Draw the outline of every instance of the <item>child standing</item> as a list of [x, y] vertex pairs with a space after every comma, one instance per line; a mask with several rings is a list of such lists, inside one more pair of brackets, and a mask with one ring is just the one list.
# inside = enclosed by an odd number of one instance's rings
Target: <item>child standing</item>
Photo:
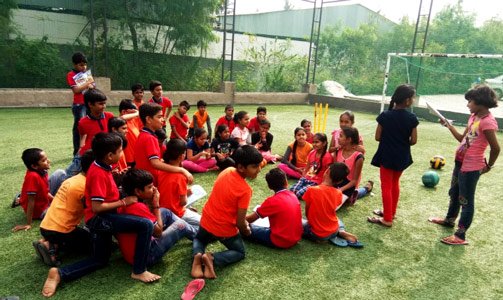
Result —
[[140, 119], [141, 119], [144, 126], [138, 138], [135, 150], [135, 158], [136, 168], [148, 171], [154, 176], [154, 184], [157, 185], [157, 176], [158, 171], [175, 172], [183, 173], [188, 179], [191, 183], [194, 177], [186, 170], [180, 167], [175, 167], [162, 162], [161, 157], [161, 151], [158, 140], [155, 134], [155, 131], [162, 128], [163, 118], [162, 111], [162, 107], [156, 104], [150, 103], [146, 103], [141, 106], [139, 110]]
[[[443, 243], [451, 245], [465, 245], [469, 243], [466, 240], [466, 232], [469, 228], [472, 222], [474, 213], [474, 199], [476, 187], [480, 176], [490, 171], [494, 164], [499, 154], [500, 150], [496, 135], [498, 128], [497, 122], [489, 110], [497, 106], [497, 98], [494, 91], [489, 87], [485, 85], [477, 85], [465, 94], [465, 98], [468, 102], [467, 106], [471, 113], [465, 131], [461, 135], [451, 123], [444, 123], [456, 140], [460, 142], [456, 151], [455, 162], [455, 166], [452, 174], [451, 187], [449, 191], [450, 200], [448, 211], [445, 218], [432, 217], [428, 221], [447, 227], [454, 227], [456, 218], [457, 218], [461, 207], [461, 215], [458, 224], [458, 228], [453, 235], [440, 239]], [[488, 162], [484, 157], [485, 150], [489, 144], [490, 148], [489, 159]]]
[[79, 121], [87, 114], [87, 110], [86, 106], [84, 102], [84, 96], [83, 91], [94, 88], [94, 78], [88, 78], [88, 80], [85, 84], [77, 85], [73, 77], [78, 74], [82, 72], [86, 72], [87, 68], [87, 59], [83, 53], [78, 52], [73, 54], [72, 58], [73, 68], [70, 72], [67, 73], [67, 83], [70, 87], [72, 89], [73, 95], [72, 112], [74, 117], [74, 121], [72, 130], [73, 140], [73, 144], [74, 148], [73, 153], [74, 157], [76, 155], [79, 149], [80, 143], [80, 138], [78, 128]]
[[[295, 194], [288, 190], [288, 184], [286, 174], [278, 168], [269, 171], [265, 176], [269, 189], [274, 190], [274, 195], [267, 198], [256, 211], [248, 215], [246, 219], [249, 223], [251, 234], [249, 238], [253, 241], [272, 247], [287, 249], [293, 247], [301, 239], [303, 230], [302, 223], [302, 214], [300, 204]], [[251, 224], [259, 218], [265, 218], [269, 218], [270, 227], [263, 227]]]
[[210, 117], [206, 109], [207, 105], [207, 103], [203, 100], [199, 100], [197, 103], [197, 110], [194, 114], [193, 117], [192, 122], [190, 125], [189, 133], [189, 137], [192, 137], [194, 133], [197, 128], [201, 128], [204, 129], [206, 124], [206, 130], [208, 133], [208, 137], [211, 137], [212, 130], [211, 125]]
[[380, 174], [383, 208], [373, 212], [380, 217], [368, 217], [367, 220], [372, 223], [378, 224], [387, 227], [391, 227], [395, 216], [400, 193], [400, 187], [399, 182], [402, 172], [413, 163], [411, 153], [411, 145], [415, 145], [417, 141], [417, 127], [419, 123], [417, 117], [405, 109], [411, 106], [416, 96], [415, 88], [410, 85], [404, 84], [397, 87], [391, 98], [388, 111], [382, 112], [377, 118], [378, 125], [375, 134], [375, 138], [379, 143], [378, 148], [372, 160], [371, 164], [380, 168]]
[[136, 107], [137, 110], [141, 105], [145, 104], [144, 103], [143, 99], [144, 93], [144, 87], [142, 84], [138, 83], [137, 83], [133, 85], [132, 85], [131, 89], [133, 97], [133, 103]]
[[234, 152], [239, 146], [236, 140], [230, 138], [230, 131], [229, 127], [225, 124], [221, 124], [216, 127], [216, 131], [215, 136], [211, 144], [211, 153], [215, 158], [217, 162], [216, 165], [222, 170], [235, 165], [234, 161], [231, 157]]
[[[356, 236], [346, 231], [341, 219], [337, 217], [336, 208], [340, 206], [342, 202], [342, 193], [335, 186], [339, 185], [348, 176], [349, 170], [345, 164], [336, 162], [330, 165], [328, 169], [324, 172], [323, 179], [320, 185], [309, 187], [303, 197], [306, 204], [305, 208], [307, 220], [303, 220], [304, 233], [303, 236], [308, 239], [315, 241], [330, 241], [335, 244], [341, 246], [348, 246], [358, 248], [364, 247], [358, 240]], [[343, 244], [337, 241], [339, 237], [343, 239]]]
[[263, 156], [267, 163], [275, 163], [276, 161], [281, 159], [281, 156], [272, 154], [271, 151], [273, 139], [273, 135], [269, 132], [271, 124], [268, 120], [265, 119], [260, 121], [259, 131], [252, 133], [251, 138], [251, 144], [255, 146]]
[[[134, 196], [138, 197], [138, 202], [132, 204], [118, 209], [118, 214], [127, 214], [140, 217], [148, 220], [152, 222], [154, 227], [152, 237], [150, 244], [150, 250], [147, 255], [147, 266], [149, 267], [160, 261], [166, 252], [176, 244], [181, 239], [186, 237], [192, 240], [195, 236], [196, 230], [169, 210], [160, 206], [159, 201], [160, 194], [153, 184], [153, 178], [151, 174], [144, 170], [132, 169], [126, 173], [123, 182], [123, 191], [129, 196]], [[119, 233], [117, 237], [120, 249], [124, 258], [129, 264], [133, 264], [135, 252], [136, 233]]]
[[260, 107], [257, 107], [257, 112], [256, 116], [252, 118], [247, 126], [248, 130], [249, 128], [250, 133], [258, 132], [260, 129], [260, 122], [264, 120], [267, 120], [267, 111], [266, 107], [262, 106], [258, 106]]
[[188, 136], [188, 132], [190, 125], [190, 121], [188, 115], [187, 117], [187, 112], [190, 108], [190, 104], [186, 101], [181, 101], [178, 106], [177, 112], [176, 112], [170, 117], [169, 122], [171, 129], [170, 139], [177, 138], [186, 141]]
[[321, 183], [323, 179], [323, 175], [325, 171], [328, 167], [333, 161], [333, 157], [327, 150], [327, 136], [323, 133], [315, 133], [313, 141], [313, 150], [309, 154], [307, 160], [307, 164], [304, 170], [303, 175], [296, 184], [295, 184], [289, 189], [296, 194], [298, 198], [302, 198], [303, 195], [309, 186], [317, 185]]
[[26, 224], [22, 225], [17, 225], [11, 230], [14, 232], [22, 230], [26, 231], [31, 229], [33, 219], [43, 219], [50, 204], [59, 187], [67, 175], [63, 170], [57, 170], [49, 178], [48, 171], [50, 168], [50, 161], [44, 151], [38, 148], [30, 148], [23, 151], [21, 158], [27, 169], [25, 175], [19, 200], [19, 204], [23, 208], [26, 218]]
[[[329, 148], [329, 152], [332, 153], [341, 147], [338, 142], [340, 133], [341, 133], [343, 128], [350, 128], [354, 126], [355, 119], [354, 115], [352, 111], [344, 111], [339, 118], [339, 124], [340, 128], [333, 131], [331, 135], [332, 136]], [[360, 152], [365, 155], [365, 150], [363, 146], [363, 140], [361, 136], [359, 136], [358, 144], [354, 146], [356, 151]]]
[[234, 118], [234, 109], [233, 105], [229, 105], [231, 104], [225, 106], [224, 115], [218, 119], [215, 125], [215, 128], [219, 126], [224, 124], [228, 126], [230, 132], [232, 132], [235, 127]]
[[[196, 212], [190, 208], [185, 207], [190, 190], [188, 187], [188, 180], [183, 174], [179, 173], [159, 172], [159, 182], [158, 187], [160, 194], [159, 205], [171, 211], [177, 216], [196, 228], [199, 227], [201, 216]], [[179, 168], [184, 160], [187, 147], [186, 143], [179, 139], [173, 139], [168, 141], [167, 150], [163, 156], [164, 161], [170, 165]]]
[[[208, 200], [204, 206], [199, 230], [193, 242], [193, 261], [191, 273], [192, 277], [197, 278], [205, 277], [212, 280], [217, 277], [213, 266], [223, 266], [240, 261], [245, 257], [245, 248], [240, 233], [245, 236], [252, 234], [245, 218], [252, 193], [252, 189], [246, 182], [245, 178], [255, 179], [260, 171], [259, 165], [262, 160], [262, 155], [252, 146], [246, 145], [237, 149], [234, 155], [236, 167], [227, 168], [218, 175]], [[206, 251], [207, 244], [218, 239], [228, 250], [212, 254]]]
[[304, 119], [303, 119], [300, 124], [302, 128], [304, 128], [306, 135], [306, 140], [307, 142], [312, 144], [314, 136], [314, 135], [311, 130], [312, 125], [310, 120]]
[[248, 128], [247, 127], [250, 121], [249, 114], [245, 111], [240, 111], [234, 115], [234, 121], [236, 125], [234, 129], [231, 133], [231, 137], [235, 139], [238, 143], [241, 146], [246, 145], [251, 143], [251, 135]]
[[287, 148], [283, 157], [282, 163], [278, 165], [278, 168], [285, 172], [288, 177], [296, 179], [300, 179], [302, 175], [307, 164], [307, 159], [309, 154], [313, 148], [311, 144], [306, 141], [306, 133], [305, 129], [301, 127], [297, 127], [294, 132], [295, 141], [287, 146]]
[[162, 107], [162, 111], [163, 121], [162, 127], [165, 131], [166, 126], [166, 122], [164, 121], [168, 120], [170, 114], [172, 109], [172, 101], [168, 98], [163, 96], [163, 92], [162, 83], [159, 81], [154, 80], [150, 82], [149, 87], [152, 97], [149, 101], [149, 103], [155, 103], [161, 106]]
[[191, 172], [199, 173], [203, 173], [207, 172], [211, 170], [215, 170], [216, 162], [215, 158], [212, 157], [210, 150], [210, 146], [208, 142], [208, 134], [204, 128], [196, 128], [194, 133], [194, 137], [187, 143], [187, 156], [185, 160], [183, 160], [182, 165], [184, 168]]

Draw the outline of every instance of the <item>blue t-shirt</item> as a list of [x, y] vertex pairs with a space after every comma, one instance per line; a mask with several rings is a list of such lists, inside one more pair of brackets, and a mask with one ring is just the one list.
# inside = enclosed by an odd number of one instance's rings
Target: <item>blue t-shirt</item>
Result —
[[372, 165], [379, 167], [382, 165], [383, 167], [397, 171], [402, 171], [404, 170], [413, 163], [410, 148], [410, 137], [413, 129], [417, 127], [419, 123], [416, 115], [404, 109], [400, 109], [396, 110], [389, 110], [382, 113], [377, 117], [377, 121], [382, 127], [381, 139], [377, 150], [371, 162]]
[[193, 155], [196, 155], [201, 152], [205, 150], [210, 148], [210, 146], [208, 142], [207, 141], [200, 147], [195, 143], [194, 139], [191, 139], [187, 144], [187, 149], [191, 149], [193, 151]]

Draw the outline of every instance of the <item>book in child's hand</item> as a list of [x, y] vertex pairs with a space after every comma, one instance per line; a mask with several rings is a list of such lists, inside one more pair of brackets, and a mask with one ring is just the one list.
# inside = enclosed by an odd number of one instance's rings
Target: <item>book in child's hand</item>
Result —
[[82, 86], [90, 83], [91, 81], [95, 87], [95, 85], [94, 80], [90, 69], [84, 72], [81, 72], [73, 76], [73, 78], [77, 86]]
[[[257, 226], [266, 227], [270, 227], [269, 218], [267, 217], [263, 218], [260, 218], [255, 221], [252, 223], [250, 223]], [[260, 206], [260, 205], [256, 205], [253, 210], [255, 213]]]
[[186, 208], [191, 206], [194, 203], [202, 198], [207, 195], [207, 193], [202, 186], [198, 185], [192, 185], [190, 189], [192, 193], [191, 194], [187, 199], [187, 202], [185, 206]]

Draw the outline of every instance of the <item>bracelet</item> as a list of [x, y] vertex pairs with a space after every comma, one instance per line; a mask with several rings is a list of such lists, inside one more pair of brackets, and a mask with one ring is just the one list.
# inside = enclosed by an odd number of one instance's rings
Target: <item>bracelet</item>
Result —
[[123, 204], [123, 206], [127, 206], [126, 202], [124, 201], [126, 200], [121, 199], [120, 200]]

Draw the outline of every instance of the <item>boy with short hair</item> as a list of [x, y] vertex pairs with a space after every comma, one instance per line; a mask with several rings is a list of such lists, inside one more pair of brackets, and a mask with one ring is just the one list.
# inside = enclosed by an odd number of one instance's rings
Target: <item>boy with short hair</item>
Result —
[[190, 128], [189, 137], [192, 137], [194, 133], [197, 128], [204, 128], [206, 124], [206, 130], [208, 133], [208, 138], [211, 139], [211, 135], [212, 131], [210, 117], [206, 109], [207, 105], [207, 103], [203, 100], [199, 100], [197, 103], [197, 111], [194, 113], [192, 123], [190, 124]]
[[86, 205], [84, 211], [85, 223], [91, 232], [93, 253], [91, 257], [61, 268], [51, 268], [41, 293], [47, 297], [53, 296], [60, 282], [77, 279], [98, 269], [103, 267], [108, 263], [111, 253], [112, 235], [124, 232], [135, 232], [137, 236], [136, 242], [132, 278], [146, 283], [159, 280], [161, 277], [146, 270], [147, 255], [150, 248], [150, 241], [153, 230], [153, 225], [150, 221], [140, 217], [115, 213], [119, 207], [127, 206], [137, 202], [137, 196], [128, 196], [121, 199], [118, 190], [111, 173], [111, 165], [117, 163], [122, 152], [122, 139], [115, 134], [101, 132], [96, 135], [92, 142], [92, 149], [96, 159], [90, 167], [87, 173], [85, 191]]
[[26, 218], [26, 224], [22, 225], [17, 225], [11, 230], [14, 232], [22, 230], [27, 231], [32, 228], [32, 219], [43, 219], [53, 197], [67, 174], [62, 170], [55, 171], [49, 178], [48, 171], [50, 168], [50, 162], [44, 150], [37, 148], [29, 148], [24, 150], [21, 157], [27, 169], [25, 175], [19, 200], [19, 205], [23, 208]]
[[180, 167], [175, 167], [162, 162], [161, 157], [161, 153], [158, 141], [155, 135], [155, 131], [162, 128], [163, 118], [162, 111], [162, 107], [156, 104], [150, 103], [146, 103], [140, 107], [139, 112], [140, 118], [144, 126], [139, 135], [138, 138], [135, 149], [135, 156], [136, 168], [149, 171], [154, 177], [154, 185], [157, 185], [158, 170], [159, 171], [183, 173], [188, 179], [191, 183], [194, 177], [186, 170]]
[[[161, 207], [167, 208], [180, 218], [181, 218], [192, 226], [199, 227], [201, 216], [196, 212], [185, 207], [187, 200], [188, 192], [191, 192], [188, 188], [188, 180], [182, 173], [159, 172], [159, 178], [158, 187], [160, 194], [159, 202]], [[176, 167], [180, 167], [183, 160], [184, 160], [187, 147], [185, 142], [180, 139], [170, 139], [167, 144], [167, 149], [163, 156], [164, 161], [170, 165]]]
[[166, 127], [166, 122], [164, 121], [168, 120], [170, 114], [172, 109], [172, 101], [168, 98], [163, 96], [163, 91], [162, 84], [160, 81], [152, 80], [149, 85], [150, 92], [152, 93], [152, 97], [149, 101], [149, 103], [155, 103], [161, 106], [162, 107], [162, 111], [163, 121], [162, 128], [165, 129]]
[[260, 107], [257, 107], [257, 113], [255, 117], [251, 118], [249, 123], [247, 127], [249, 129], [250, 133], [251, 134], [260, 130], [260, 121], [265, 120], [267, 120], [267, 111], [266, 107], [262, 106], [258, 106]]
[[236, 125], [235, 126], [234, 119], [234, 109], [233, 105], [229, 104], [225, 106], [224, 112], [225, 114], [216, 121], [215, 128], [216, 128], [220, 125], [224, 124], [228, 126], [230, 132], [232, 132]]
[[72, 111], [74, 118], [74, 122], [72, 130], [74, 151], [73, 150], [73, 155], [77, 154], [80, 144], [80, 138], [78, 128], [78, 124], [80, 120], [86, 115], [86, 106], [84, 102], [84, 98], [83, 91], [94, 88], [94, 79], [90, 77], [85, 84], [78, 86], [73, 78], [76, 74], [87, 71], [87, 59], [84, 54], [80, 52], [75, 52], [72, 56], [73, 69], [67, 73], [67, 83], [70, 87], [72, 89], [73, 95]]
[[[118, 212], [122, 214], [127, 214], [145, 218], [154, 224], [154, 228], [150, 246], [150, 250], [147, 256], [147, 266], [151, 266], [161, 260], [164, 254], [178, 241], [184, 237], [192, 240], [195, 236], [197, 230], [178, 217], [172, 212], [164, 207], [160, 207], [159, 198], [159, 191], [153, 186], [153, 178], [151, 174], [145, 170], [131, 169], [125, 175], [123, 179], [123, 190], [128, 196], [137, 196], [139, 201], [128, 206], [119, 208]], [[128, 263], [133, 264], [133, 259], [135, 251], [135, 247], [136, 233], [122, 233], [117, 235], [120, 249], [124, 258]]]
[[136, 108], [137, 109], [143, 104], [144, 104], [143, 98], [144, 94], [144, 87], [142, 84], [138, 83], [132, 85], [131, 89], [133, 97], [132, 101]]
[[187, 112], [190, 108], [190, 104], [184, 100], [179, 103], [177, 112], [176, 112], [169, 118], [169, 122], [171, 127], [171, 132], [170, 139], [178, 138], [186, 141], [188, 134], [188, 130], [191, 124], [188, 115], [187, 117]]
[[[209, 198], [204, 207], [199, 230], [193, 242], [193, 261], [191, 273], [191, 277], [213, 279], [217, 277], [213, 266], [223, 266], [240, 261], [245, 257], [245, 248], [240, 233], [247, 237], [251, 232], [245, 217], [252, 194], [252, 190], [245, 179], [255, 179], [260, 171], [259, 165], [262, 160], [262, 155], [252, 146], [246, 145], [237, 149], [234, 154], [236, 166], [227, 168], [218, 175]], [[217, 239], [226, 246], [228, 250], [212, 254], [205, 251], [207, 244]]]
[[[142, 126], [139, 117], [135, 117], [126, 121], [127, 129], [125, 136], [128, 143], [128, 147], [124, 151], [126, 162], [128, 166], [134, 166], [134, 150], [137, 139]], [[133, 113], [137, 113], [137, 107], [133, 100], [127, 99], [123, 99], [119, 105], [119, 110], [120, 116], [122, 116]]]
[[[295, 194], [288, 190], [288, 184], [286, 174], [281, 170], [276, 168], [269, 171], [265, 176], [269, 189], [273, 190], [275, 194], [269, 197], [258, 207], [256, 211], [246, 216], [246, 220], [250, 223], [251, 235], [248, 237], [253, 241], [275, 248], [289, 248], [294, 246], [301, 239], [303, 230], [302, 223], [302, 214], [300, 204]], [[262, 227], [253, 224], [257, 219], [269, 217], [270, 227]]]
[[308, 220], [303, 220], [304, 231], [303, 236], [309, 240], [318, 241], [329, 241], [339, 246], [348, 246], [358, 248], [363, 247], [355, 235], [345, 231], [345, 227], [341, 220], [337, 217], [336, 210], [342, 202], [342, 192], [335, 187], [346, 179], [349, 172], [348, 166], [341, 162], [335, 162], [328, 167], [323, 176], [323, 180], [320, 185], [308, 187], [302, 198], [305, 202], [305, 213]]
[[86, 174], [94, 158], [91, 150], [87, 150], [81, 158], [82, 172], [64, 181], [58, 191], [55, 195], [47, 212], [40, 225], [40, 232], [43, 238], [33, 243], [35, 249], [38, 256], [49, 266], [54, 266], [59, 263], [59, 259], [58, 255], [61, 250], [80, 251], [85, 251], [90, 249], [90, 235], [88, 231], [79, 226], [84, 214], [84, 208], [83, 204], [86, 179]]

